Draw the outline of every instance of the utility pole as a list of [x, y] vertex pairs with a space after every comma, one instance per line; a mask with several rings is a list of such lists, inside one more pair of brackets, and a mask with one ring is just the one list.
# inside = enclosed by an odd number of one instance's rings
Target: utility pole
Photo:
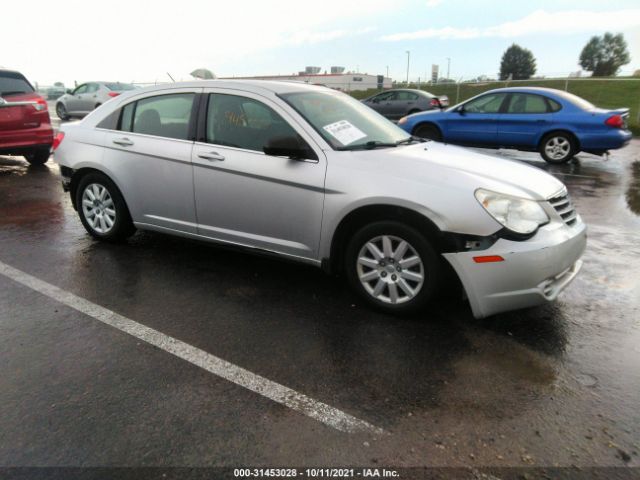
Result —
[[389, 78], [389, 66], [386, 66], [386, 77]]
[[409, 84], [409, 77], [410, 59], [410, 51], [406, 51], [407, 57], [407, 66], [406, 81], [407, 87]]
[[446, 57], [447, 59], [447, 79], [451, 78], [450, 77], [450, 57]]

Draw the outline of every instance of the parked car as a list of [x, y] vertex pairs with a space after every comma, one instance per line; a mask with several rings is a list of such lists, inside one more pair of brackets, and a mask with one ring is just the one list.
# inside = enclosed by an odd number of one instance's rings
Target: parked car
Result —
[[66, 90], [64, 86], [61, 82], [56, 82], [53, 86], [49, 87], [46, 91], [47, 96], [47, 100], [56, 100], [65, 94]]
[[126, 91], [135, 90], [134, 86], [126, 83], [112, 82], [90, 82], [82, 84], [73, 90], [67, 90], [66, 94], [59, 98], [56, 104], [56, 114], [62, 120], [67, 120], [72, 117], [82, 117], [112, 98], [117, 96]]
[[383, 92], [363, 100], [365, 104], [387, 118], [393, 120], [397, 120], [404, 116], [423, 111], [436, 110], [449, 106], [449, 101], [447, 96], [438, 97], [426, 91], [414, 89], [395, 89]]
[[414, 312], [427, 304], [452, 268], [459, 276], [476, 318], [554, 300], [580, 270], [587, 229], [570, 202], [565, 186], [551, 175], [527, 165], [480, 154], [458, 147], [418, 140], [350, 96], [324, 87], [276, 81], [214, 80], [156, 86], [123, 94], [79, 122], [62, 124], [54, 157], [60, 165], [64, 185], [88, 234], [103, 241], [121, 241], [138, 228], [265, 251], [344, 274], [356, 292], [368, 303], [390, 313]]
[[538, 151], [547, 163], [560, 164], [568, 161], [580, 151], [597, 154], [602, 154], [610, 150], [621, 148], [630, 142], [632, 135], [627, 126], [629, 108], [609, 110], [598, 108], [578, 96], [555, 89], [531, 87], [515, 87], [490, 90], [444, 111], [419, 113], [402, 118], [398, 123], [404, 130], [420, 137], [454, 144], [494, 148], [513, 148], [526, 151]]
[[19, 72], [10, 70], [0, 69], [0, 154], [22, 155], [30, 163], [34, 165], [42, 165], [48, 160], [53, 140], [53, 132], [47, 107], [47, 102], [35, 90], [29, 81]]

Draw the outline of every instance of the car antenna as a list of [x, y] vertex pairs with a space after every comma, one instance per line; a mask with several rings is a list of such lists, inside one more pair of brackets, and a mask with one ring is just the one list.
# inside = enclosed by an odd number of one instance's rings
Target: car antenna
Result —
[[175, 83], [175, 81], [173, 77], [171, 76], [169, 72], [167, 72], [167, 74], [172, 81], [173, 82]]

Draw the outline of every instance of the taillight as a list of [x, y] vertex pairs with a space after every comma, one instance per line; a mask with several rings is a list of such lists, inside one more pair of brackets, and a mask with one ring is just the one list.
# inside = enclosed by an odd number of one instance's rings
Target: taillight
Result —
[[110, 97], [115, 97], [119, 95], [121, 93], [117, 92], [112, 92], [114, 91], [108, 93], [109, 98]]
[[430, 101], [430, 105], [433, 107], [440, 107], [440, 101], [436, 98], [432, 98]]
[[33, 105], [37, 112], [38, 111], [42, 111], [47, 110], [48, 106], [47, 107], [47, 102], [43, 98], [39, 98], [35, 100], [37, 102]]
[[52, 150], [55, 151], [59, 146], [64, 138], [65, 135], [64, 132], [59, 131], [55, 136], [52, 145]]
[[616, 128], [623, 128], [624, 124], [624, 121], [621, 115], [616, 114], [608, 118], [605, 122], [605, 124], [611, 127]]

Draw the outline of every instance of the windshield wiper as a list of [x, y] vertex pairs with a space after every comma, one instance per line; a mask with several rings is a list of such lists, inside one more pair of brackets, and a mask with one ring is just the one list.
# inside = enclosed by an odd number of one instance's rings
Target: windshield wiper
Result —
[[348, 150], [367, 149], [384, 148], [397, 147], [398, 145], [397, 143], [393, 143], [377, 141], [370, 141], [365, 143], [351, 146], [338, 147], [337, 150], [342, 150], [340, 151]]
[[410, 136], [405, 139], [398, 141], [395, 143], [396, 145], [407, 144], [414, 142], [420, 142], [424, 140], [414, 136]]

